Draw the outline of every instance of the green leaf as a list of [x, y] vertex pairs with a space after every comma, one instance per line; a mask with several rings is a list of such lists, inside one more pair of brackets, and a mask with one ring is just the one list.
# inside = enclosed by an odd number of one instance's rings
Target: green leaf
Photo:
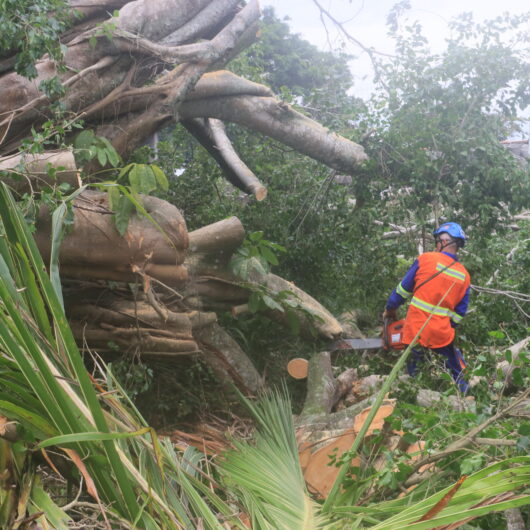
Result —
[[33, 506], [29, 508], [29, 514], [38, 514], [42, 513], [42, 517], [46, 518], [47, 524], [39, 524], [39, 519], [35, 520], [37, 525], [43, 527], [49, 527], [58, 530], [68, 530], [70, 527], [71, 517], [66, 513], [56, 504], [42, 487], [40, 484], [40, 480], [36, 480], [32, 487], [30, 499]]
[[129, 173], [129, 181], [133, 192], [140, 194], [148, 194], [157, 188], [157, 182], [155, 176], [150, 166], [143, 164], [135, 164]]
[[106, 165], [107, 161], [107, 155], [105, 150], [100, 148], [97, 151], [97, 158], [99, 163], [102, 167]]
[[0, 411], [3, 415], [12, 420], [17, 420], [38, 437], [45, 438], [56, 435], [57, 431], [53, 425], [45, 418], [33, 411], [27, 409], [14, 403], [3, 400], [0, 403]]
[[157, 180], [153, 171], [150, 165], [142, 165], [141, 172], [141, 193], [148, 194], [157, 189]]
[[133, 210], [133, 205], [129, 199], [125, 196], [120, 196], [118, 202], [118, 206], [116, 210], [115, 217], [115, 225], [117, 229], [122, 237], [126, 232], [131, 214]]
[[412, 444], [416, 442], [418, 439], [418, 438], [415, 434], [408, 432], [402, 436], [403, 441], [408, 444]]
[[168, 191], [169, 187], [169, 183], [167, 178], [164, 172], [157, 165], [153, 164], [151, 164], [151, 168], [157, 181], [158, 187], [164, 191]]
[[460, 470], [461, 474], [467, 475], [472, 473], [482, 468], [484, 461], [484, 455], [480, 454], [477, 454], [465, 459], [460, 463]]
[[524, 423], [522, 424], [521, 424], [517, 432], [521, 435], [524, 436], [530, 436], [530, 423]]
[[110, 209], [115, 212], [117, 211], [121, 194], [118, 187], [116, 186], [109, 186], [107, 189], [107, 195]]
[[494, 338], [499, 339], [504, 339], [506, 335], [505, 334], [505, 333], [499, 330], [493, 330], [488, 332], [488, 335]]
[[141, 172], [140, 170], [141, 164], [133, 164], [128, 176], [130, 186], [132, 191], [136, 193], [141, 193]]
[[267, 295], [264, 295], [262, 299], [263, 299], [264, 304], [269, 308], [275, 310], [277, 310], [283, 313], [285, 311], [283, 307], [271, 297]]
[[287, 253], [287, 249], [284, 246], [280, 245], [279, 244], [264, 240], [263, 242], [262, 240], [262, 245], [265, 245], [279, 252]]
[[77, 149], [88, 149], [93, 143], [95, 139], [95, 133], [91, 130], [84, 130], [77, 135], [74, 141], [74, 147]]
[[64, 233], [64, 219], [68, 212], [66, 203], [62, 202], [52, 214], [52, 229], [51, 240], [50, 263], [50, 277], [58, 298], [62, 306], [64, 307], [64, 303], [62, 293], [62, 288], [59, 267], [59, 258], [60, 248]]
[[119, 155], [113, 146], [107, 141], [109, 145], [106, 150], [107, 157], [112, 167], [116, 167], [120, 164], [121, 159]]
[[277, 265], [280, 263], [279, 262], [275, 254], [268, 248], [264, 246], [262, 246], [260, 250], [262, 254], [268, 262], [272, 265]]
[[145, 435], [149, 433], [151, 429], [148, 427], [131, 432], [116, 432], [110, 433], [106, 432], [84, 432], [72, 434], [55, 436], [42, 441], [37, 446], [38, 449], [58, 445], [58, 446], [68, 444], [86, 441], [115, 440], [128, 438]]
[[136, 165], [132, 163], [131, 163], [122, 168], [121, 171], [119, 172], [118, 179], [117, 178], [118, 182], [120, 180], [127, 175], [127, 173]]

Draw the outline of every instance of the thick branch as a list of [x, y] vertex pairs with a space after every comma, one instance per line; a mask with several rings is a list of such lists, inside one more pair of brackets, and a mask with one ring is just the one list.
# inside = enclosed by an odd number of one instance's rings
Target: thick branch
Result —
[[[126, 156], [141, 144], [142, 140], [156, 131], [171, 117], [176, 121], [180, 121], [180, 106], [188, 94], [208, 68], [211, 63], [219, 60], [233, 49], [241, 36], [259, 15], [259, 8], [256, 0], [252, 0], [213, 40], [207, 43], [202, 43], [196, 46], [214, 47], [215, 51], [210, 55], [209, 51], [204, 55], [199, 54], [184, 60], [192, 60], [193, 64], [188, 64], [185, 69], [173, 84], [169, 88], [166, 97], [155, 103], [126, 127], [115, 126], [112, 131], [107, 131], [107, 136], [111, 135], [113, 145], [122, 156]], [[175, 61], [175, 57], [170, 60]]]
[[331, 167], [343, 172], [353, 173], [361, 163], [367, 160], [367, 156], [361, 146], [331, 132], [317, 123], [292, 109], [289, 105], [269, 97], [264, 97], [242, 96], [244, 97], [229, 97], [213, 98], [184, 102], [180, 108], [181, 118], [212, 117], [225, 121], [234, 122], [271, 137]]
[[[9, 173], [10, 177], [1, 179], [8, 184], [11, 188], [20, 193], [28, 191], [34, 188], [38, 188], [44, 185], [52, 185], [65, 182], [75, 185], [77, 181], [77, 176], [78, 172], [73, 154], [71, 150], [63, 150], [59, 151], [51, 151], [41, 154], [23, 154], [10, 156], [0, 159], [0, 171], [5, 171]], [[49, 175], [48, 168], [53, 168], [56, 172]], [[18, 170], [20, 166], [24, 170]]]
[[202, 275], [219, 275], [223, 276], [227, 265], [231, 258], [233, 253], [242, 243], [245, 236], [245, 232], [240, 220], [236, 217], [230, 217], [230, 218], [211, 224], [189, 233], [189, 252], [186, 258], [185, 263], [191, 277]]
[[326, 351], [312, 356], [309, 362], [309, 366], [307, 388], [307, 393], [303, 409], [299, 420], [302, 424], [307, 417], [324, 415], [330, 413], [336, 401], [336, 396], [339, 390], [339, 385], [333, 376], [331, 364], [330, 353]]
[[254, 195], [259, 202], [267, 196], [267, 190], [261, 183], [254, 174], [239, 157], [233, 147], [226, 133], [223, 123], [215, 119], [210, 119], [197, 118], [181, 122], [191, 134], [196, 137], [201, 144], [217, 162], [231, 183], [246, 193]]
[[137, 35], [141, 35], [146, 38], [154, 41], [158, 41], [186, 24], [211, 2], [211, 0], [165, 0], [161, 2], [154, 2], [150, 0], [135, 0], [127, 3], [120, 11], [117, 17], [111, 20], [117, 24], [118, 29]]
[[[176, 207], [155, 197], [144, 197], [143, 202], [146, 210], [155, 222], [138, 215], [132, 215], [125, 236], [121, 237], [114, 224], [113, 215], [109, 208], [106, 194], [86, 191], [74, 201], [75, 215], [73, 228], [65, 237], [61, 246], [60, 259], [63, 276], [108, 279], [122, 281], [134, 281], [136, 271], [144, 272], [170, 285], [181, 284], [187, 277], [186, 269], [182, 266], [188, 244], [188, 237], [184, 219]], [[42, 207], [37, 224], [36, 238], [41, 254], [48, 260], [50, 253], [50, 245], [51, 221], [48, 210]]]
[[251, 0], [218, 35], [209, 41], [177, 46], [170, 46], [162, 45], [140, 36], [145, 34], [142, 27], [142, 32], [132, 32], [121, 27], [114, 31], [113, 45], [119, 50], [135, 53], [140, 53], [156, 57], [170, 64], [189, 62], [212, 63], [217, 61], [225, 54], [235, 47], [240, 37], [244, 34], [246, 29], [258, 19], [260, 14], [258, 0]]
[[[310, 330], [316, 330], [321, 337], [329, 339], [335, 338], [343, 332], [343, 328], [334, 316], [317, 301], [305, 292], [297, 287], [293, 283], [271, 273], [270, 272], [261, 282], [275, 293], [286, 291], [293, 293], [293, 299], [299, 304], [301, 311], [296, 311], [300, 321], [301, 330], [311, 336]], [[279, 312], [275, 312], [275, 316], [279, 319], [284, 319], [285, 315]], [[307, 313], [314, 316], [308, 318]]]
[[225, 96], [235, 96], [239, 95], [258, 96], [268, 97], [273, 95], [271, 89], [264, 85], [250, 81], [234, 74], [227, 70], [217, 70], [217, 71], [205, 73], [186, 97], [186, 101]]
[[221, 380], [230, 385], [235, 382], [240, 389], [247, 393], [256, 394], [263, 386], [263, 380], [250, 360], [236, 342], [217, 324], [213, 324], [199, 329], [195, 332], [195, 336], [203, 352], [203, 358], [212, 368], [217, 373]]
[[161, 44], [168, 46], [175, 46], [187, 42], [205, 35], [214, 28], [218, 26], [220, 21], [229, 16], [234, 14], [238, 5], [241, 0], [213, 0], [192, 19], [168, 36], [161, 40]]

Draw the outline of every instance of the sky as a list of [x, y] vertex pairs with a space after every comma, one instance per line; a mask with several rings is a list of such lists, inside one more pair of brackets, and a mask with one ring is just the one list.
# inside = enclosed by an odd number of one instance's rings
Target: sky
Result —
[[[471, 12], [477, 21], [493, 18], [503, 13], [508, 6], [511, 14], [519, 14], [530, 10], [530, 2], [526, 0], [510, 0], [506, 2], [499, 0], [410, 0], [411, 8], [408, 12], [408, 16], [419, 21], [422, 25], [434, 51], [441, 50], [445, 39], [450, 34], [446, 24], [450, 19], [464, 12]], [[398, 0], [319, 0], [317, 1], [338, 20], [342, 22], [349, 33], [366, 47], [372, 47], [381, 52], [392, 53], [391, 41], [386, 37], [386, 16]], [[329, 25], [327, 33], [319, 16], [319, 12], [312, 0], [261, 0], [262, 6], [272, 5], [280, 18], [287, 16], [291, 19], [288, 23], [293, 31], [323, 50], [329, 50], [339, 45], [338, 33]], [[372, 73], [368, 57], [358, 49], [348, 44], [348, 52], [359, 57], [350, 63], [355, 85], [353, 92], [358, 97], [368, 98], [373, 88], [371, 81]]]

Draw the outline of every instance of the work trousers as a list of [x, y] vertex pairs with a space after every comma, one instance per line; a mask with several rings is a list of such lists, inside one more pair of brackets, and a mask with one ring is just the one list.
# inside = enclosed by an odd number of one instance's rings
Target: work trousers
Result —
[[[469, 386], [464, 377], [464, 370], [466, 366], [463, 356], [460, 350], [454, 346], [454, 342], [448, 345], [440, 348], [431, 348], [431, 350], [444, 356], [445, 366], [458, 386], [460, 391], [465, 394], [468, 392]], [[410, 376], [415, 376], [418, 372], [418, 366], [424, 359], [425, 349], [418, 346], [412, 349], [410, 358], [407, 364], [407, 370]]]

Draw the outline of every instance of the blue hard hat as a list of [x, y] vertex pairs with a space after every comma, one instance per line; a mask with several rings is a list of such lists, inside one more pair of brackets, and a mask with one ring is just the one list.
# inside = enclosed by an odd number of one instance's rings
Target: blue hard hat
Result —
[[452, 237], [461, 240], [461, 246], [464, 246], [466, 240], [466, 236], [462, 228], [458, 223], [452, 222], [448, 222], [443, 224], [437, 229], [432, 233], [435, 237], [443, 233], [448, 233]]

